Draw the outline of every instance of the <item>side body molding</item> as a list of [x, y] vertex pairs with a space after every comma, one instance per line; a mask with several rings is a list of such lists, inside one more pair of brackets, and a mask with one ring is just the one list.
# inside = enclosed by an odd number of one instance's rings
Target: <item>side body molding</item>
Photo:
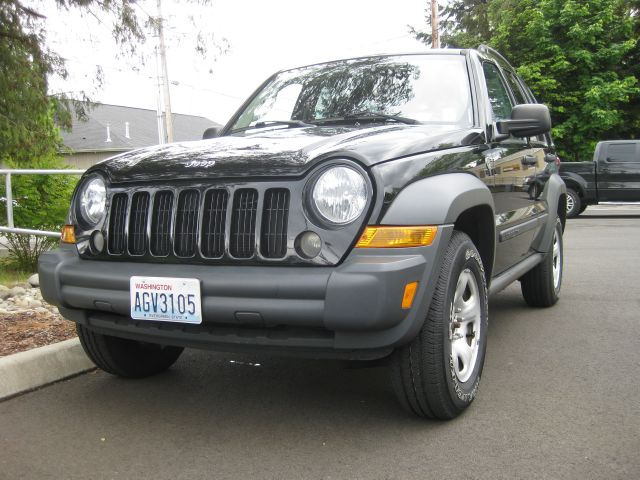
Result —
[[380, 221], [380, 225], [436, 225], [453, 224], [463, 211], [485, 204], [491, 208], [492, 214], [495, 210], [493, 200], [490, 190], [482, 181], [472, 174], [468, 173], [449, 173], [425, 178], [415, 182], [404, 188], [394, 200]]

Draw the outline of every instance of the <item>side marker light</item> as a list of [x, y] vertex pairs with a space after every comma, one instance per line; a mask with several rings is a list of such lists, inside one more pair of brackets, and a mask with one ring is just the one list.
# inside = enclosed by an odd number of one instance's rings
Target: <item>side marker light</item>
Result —
[[411, 308], [418, 286], [418, 282], [411, 282], [406, 285], [405, 288], [402, 301], [402, 309], [407, 309]]
[[64, 225], [61, 232], [61, 242], [64, 243], [70, 244], [74, 244], [76, 243], [75, 232], [75, 227], [72, 225]]

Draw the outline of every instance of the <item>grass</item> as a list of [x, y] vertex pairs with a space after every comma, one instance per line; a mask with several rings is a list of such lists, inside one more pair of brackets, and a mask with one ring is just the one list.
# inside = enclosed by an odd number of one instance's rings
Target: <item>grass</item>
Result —
[[34, 273], [18, 270], [8, 267], [0, 262], [0, 285], [11, 286], [17, 283], [25, 283], [29, 277]]

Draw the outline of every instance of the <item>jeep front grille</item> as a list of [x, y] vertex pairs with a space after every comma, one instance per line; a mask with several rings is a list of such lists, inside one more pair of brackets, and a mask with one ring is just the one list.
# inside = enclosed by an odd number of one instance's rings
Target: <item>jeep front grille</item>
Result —
[[226, 228], [225, 221], [227, 209], [227, 204], [229, 195], [227, 191], [223, 189], [208, 190], [205, 196], [203, 215], [201, 246], [203, 256], [209, 258], [219, 258], [223, 256], [225, 248], [225, 232]]
[[151, 235], [151, 254], [155, 256], [168, 256], [171, 251], [171, 231], [173, 200], [173, 191], [160, 191], [155, 194], [152, 220]]
[[139, 256], [220, 259], [226, 255], [236, 259], [249, 259], [257, 255], [257, 238], [260, 238], [260, 253], [264, 258], [273, 259], [284, 258], [287, 252], [287, 237], [290, 191], [284, 188], [271, 188], [261, 192], [252, 188], [241, 188], [230, 194], [226, 188], [216, 188], [202, 191], [194, 188], [175, 190], [138, 191], [133, 193], [115, 193], [111, 200], [107, 234], [108, 254], [120, 256]]
[[127, 212], [128, 196], [125, 194], [115, 194], [112, 200], [111, 210], [109, 224], [109, 236], [108, 247], [109, 253], [118, 255], [124, 253], [126, 244], [125, 239], [125, 229]]
[[234, 197], [232, 217], [230, 250], [232, 255], [237, 258], [248, 258], [253, 255], [255, 242], [255, 227], [258, 195], [256, 190], [250, 189], [241, 189], [236, 192]]
[[279, 258], [285, 255], [287, 247], [286, 223], [289, 211], [289, 191], [285, 189], [271, 189], [266, 192], [263, 211], [261, 241], [261, 252], [264, 257], [269, 258]]
[[197, 228], [199, 209], [199, 192], [196, 190], [186, 190], [181, 192], [179, 196], [175, 230], [175, 254], [180, 257], [193, 257], [197, 249]]
[[132, 197], [132, 202], [129, 225], [128, 238], [128, 244], [129, 252], [133, 255], [142, 255], [146, 252], [147, 246], [147, 225], [150, 196], [148, 192], [137, 192]]

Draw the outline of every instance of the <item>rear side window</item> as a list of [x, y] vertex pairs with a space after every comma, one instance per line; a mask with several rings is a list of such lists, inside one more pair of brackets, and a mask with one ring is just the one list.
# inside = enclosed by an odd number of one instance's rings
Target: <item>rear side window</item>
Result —
[[511, 112], [513, 106], [510, 99], [507, 89], [497, 67], [493, 64], [484, 62], [483, 67], [488, 93], [492, 109], [494, 121], [510, 118]]
[[619, 143], [617, 144], [609, 144], [607, 148], [607, 154], [606, 161], [614, 163], [619, 163], [640, 162], [640, 159], [637, 150], [637, 143]]

